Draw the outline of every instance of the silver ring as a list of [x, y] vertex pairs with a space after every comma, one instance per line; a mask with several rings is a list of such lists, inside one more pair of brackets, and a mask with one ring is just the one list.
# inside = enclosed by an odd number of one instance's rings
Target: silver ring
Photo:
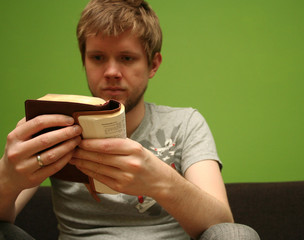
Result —
[[44, 167], [44, 164], [42, 160], [40, 155], [37, 155], [36, 159], [37, 157], [37, 161], [39, 165], [39, 167], [42, 167], [40, 168]]

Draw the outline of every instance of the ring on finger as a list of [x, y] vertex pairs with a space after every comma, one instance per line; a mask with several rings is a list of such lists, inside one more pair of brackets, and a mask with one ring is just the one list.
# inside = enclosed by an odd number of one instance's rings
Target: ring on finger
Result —
[[36, 159], [38, 163], [40, 168], [44, 167], [44, 164], [42, 160], [40, 155], [37, 155]]

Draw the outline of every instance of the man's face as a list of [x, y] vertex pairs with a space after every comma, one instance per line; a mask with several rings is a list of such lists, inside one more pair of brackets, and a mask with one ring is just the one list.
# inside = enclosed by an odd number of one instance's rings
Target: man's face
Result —
[[154, 73], [148, 65], [146, 54], [140, 41], [138, 38], [128, 32], [127, 32], [115, 37], [104, 37], [100, 35], [89, 37], [86, 42], [85, 62], [85, 66], [88, 84], [93, 96], [99, 97], [105, 100], [114, 99], [124, 104], [127, 112], [133, 109], [139, 102], [143, 101], [143, 95], [147, 86], [149, 78], [153, 77]]

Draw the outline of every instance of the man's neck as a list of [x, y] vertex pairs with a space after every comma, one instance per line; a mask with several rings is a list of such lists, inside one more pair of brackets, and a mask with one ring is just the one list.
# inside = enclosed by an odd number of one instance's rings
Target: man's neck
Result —
[[142, 121], [144, 117], [145, 113], [145, 106], [144, 101], [140, 101], [137, 106], [136, 106], [130, 111], [126, 114], [126, 123], [127, 133], [127, 137], [130, 137], [140, 124]]

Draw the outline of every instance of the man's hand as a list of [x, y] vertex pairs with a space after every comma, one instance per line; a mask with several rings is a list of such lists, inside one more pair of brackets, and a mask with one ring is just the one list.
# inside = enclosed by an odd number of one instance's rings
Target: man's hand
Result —
[[[62, 115], [43, 115], [26, 122], [24, 118], [19, 122], [17, 126], [8, 136], [5, 152], [0, 162], [0, 194], [13, 194], [18, 195], [22, 190], [34, 187], [38, 185], [48, 177], [58, 171], [67, 164], [72, 156], [72, 150], [79, 144], [80, 140], [81, 128], [76, 125], [73, 126], [74, 122], [73, 118]], [[51, 127], [62, 127], [62, 128], [31, 138], [42, 130]], [[37, 159], [38, 154], [41, 160], [40, 165]]]
[[171, 175], [176, 172], [168, 165], [156, 157], [149, 151], [136, 142], [130, 139], [90, 139], [84, 140], [79, 144], [79, 148], [75, 151], [71, 163], [76, 165], [80, 170], [89, 176], [105, 184], [116, 191], [131, 195], [143, 195], [152, 197], [160, 193], [166, 183], [171, 181], [170, 180]]

